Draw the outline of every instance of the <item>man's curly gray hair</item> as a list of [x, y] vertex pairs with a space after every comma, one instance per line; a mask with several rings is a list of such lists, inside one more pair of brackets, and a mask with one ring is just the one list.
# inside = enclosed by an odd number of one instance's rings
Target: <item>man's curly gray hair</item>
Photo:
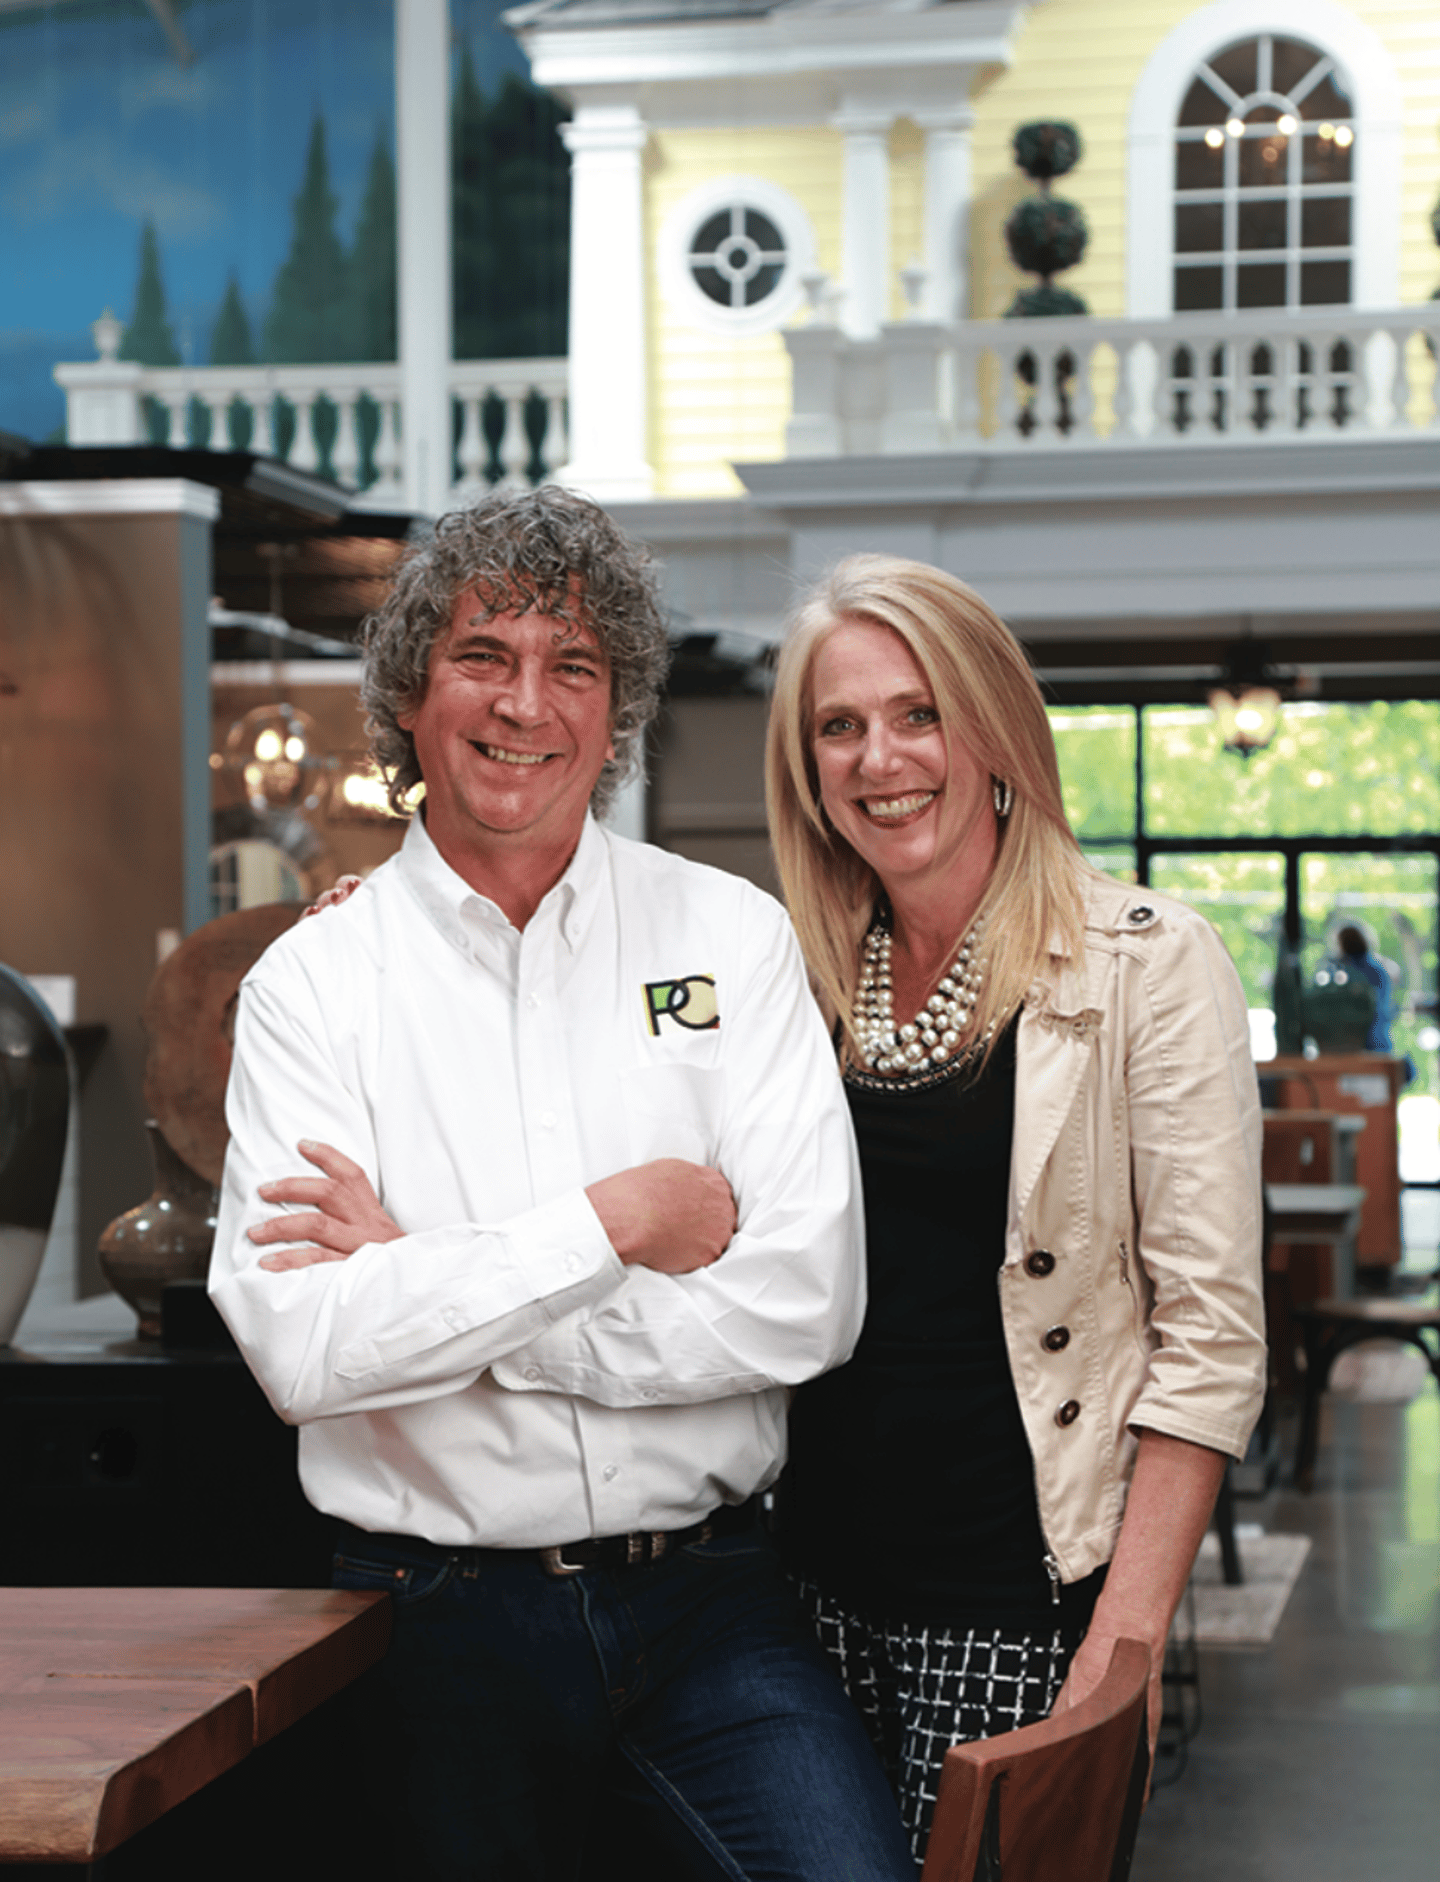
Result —
[[611, 735], [616, 757], [605, 764], [590, 801], [593, 812], [603, 814], [619, 785], [641, 767], [645, 729], [657, 712], [670, 654], [655, 567], [648, 549], [627, 537], [595, 502], [563, 487], [548, 484], [532, 491], [491, 493], [472, 507], [441, 516], [431, 537], [407, 552], [385, 602], [363, 625], [364, 675], [360, 689], [374, 757], [386, 775], [393, 810], [421, 779], [413, 738], [398, 722], [424, 698], [433, 648], [448, 629], [460, 595], [472, 590], [489, 616], [535, 611], [593, 632], [608, 660], [611, 686]]

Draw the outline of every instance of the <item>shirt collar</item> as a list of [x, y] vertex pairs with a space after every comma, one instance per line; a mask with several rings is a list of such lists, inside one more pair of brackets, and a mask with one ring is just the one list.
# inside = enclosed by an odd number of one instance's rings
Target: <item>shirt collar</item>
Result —
[[[471, 952], [467, 923], [476, 921], [501, 932], [511, 929], [509, 919], [495, 901], [476, 892], [446, 861], [427, 832], [422, 814], [412, 816], [398, 860], [399, 872], [442, 935], [465, 954]], [[587, 811], [577, 847], [561, 878], [542, 899], [530, 926], [550, 916], [569, 950], [574, 953], [587, 927], [608, 865], [608, 843], [605, 833]]]

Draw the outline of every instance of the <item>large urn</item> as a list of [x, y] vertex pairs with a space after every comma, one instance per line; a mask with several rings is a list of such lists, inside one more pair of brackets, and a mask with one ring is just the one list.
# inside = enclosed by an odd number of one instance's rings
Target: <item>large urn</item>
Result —
[[38, 1274], [53, 1216], [65, 1150], [70, 1100], [69, 1071], [63, 1035], [46, 1005], [20, 975], [0, 965], [0, 1346], [9, 1343], [21, 1318]]
[[219, 1203], [218, 1189], [178, 1157], [153, 1119], [147, 1122], [156, 1183], [150, 1198], [113, 1220], [100, 1238], [97, 1251], [100, 1268], [108, 1283], [137, 1313], [141, 1339], [161, 1338], [161, 1304], [164, 1287], [171, 1281], [206, 1278]]

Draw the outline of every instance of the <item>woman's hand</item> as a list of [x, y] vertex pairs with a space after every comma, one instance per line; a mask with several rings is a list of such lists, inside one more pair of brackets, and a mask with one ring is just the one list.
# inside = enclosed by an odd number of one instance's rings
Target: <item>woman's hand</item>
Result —
[[265, 1202], [308, 1205], [310, 1213], [287, 1212], [250, 1228], [248, 1238], [256, 1244], [294, 1243], [261, 1256], [258, 1266], [276, 1272], [345, 1259], [362, 1245], [399, 1239], [405, 1232], [384, 1212], [363, 1169], [331, 1146], [303, 1139], [297, 1147], [304, 1158], [325, 1173], [323, 1178], [292, 1177], [261, 1185], [258, 1192]]
[[1116, 1551], [1087, 1633], [1076, 1653], [1052, 1714], [1071, 1708], [1090, 1694], [1106, 1672], [1114, 1642], [1122, 1637], [1140, 1640], [1149, 1650], [1148, 1728], [1152, 1764], [1161, 1718], [1163, 1661], [1170, 1625], [1209, 1520], [1225, 1468], [1225, 1456], [1214, 1450], [1146, 1428], [1140, 1432], [1136, 1463]]
[[301, 920], [342, 904], [361, 886], [362, 878], [354, 875], [343, 875], [301, 912]]

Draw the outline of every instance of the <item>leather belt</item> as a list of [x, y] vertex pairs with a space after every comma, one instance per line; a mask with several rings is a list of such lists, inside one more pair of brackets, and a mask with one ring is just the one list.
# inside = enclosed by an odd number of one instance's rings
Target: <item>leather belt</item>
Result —
[[584, 1540], [538, 1549], [537, 1554], [547, 1575], [565, 1577], [598, 1568], [615, 1569], [653, 1564], [688, 1543], [709, 1541], [714, 1536], [737, 1533], [754, 1527], [757, 1519], [756, 1500], [754, 1495], [737, 1506], [722, 1505], [701, 1522], [674, 1531], [640, 1532]]

